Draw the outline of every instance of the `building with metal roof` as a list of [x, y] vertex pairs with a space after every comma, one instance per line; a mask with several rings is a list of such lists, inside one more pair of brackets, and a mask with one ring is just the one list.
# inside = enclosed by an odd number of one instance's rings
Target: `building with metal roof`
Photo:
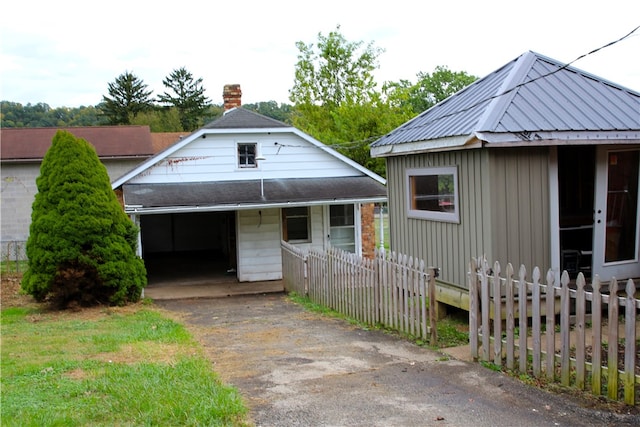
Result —
[[464, 306], [464, 292], [468, 261], [483, 254], [491, 261], [550, 269], [558, 274], [563, 270], [608, 278], [640, 277], [640, 231], [638, 186], [640, 158], [640, 93], [534, 52], [525, 53], [415, 117], [373, 143], [371, 147], [372, 156], [386, 158], [392, 250], [417, 256], [441, 268], [441, 283], [450, 284], [453, 290], [449, 295], [452, 305]]

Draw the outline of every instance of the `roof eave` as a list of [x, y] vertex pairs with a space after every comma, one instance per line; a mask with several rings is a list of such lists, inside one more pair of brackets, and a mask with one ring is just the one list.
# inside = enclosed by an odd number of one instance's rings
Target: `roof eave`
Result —
[[386, 145], [374, 147], [371, 148], [371, 157], [386, 157], [399, 156], [409, 154], [416, 154], [430, 152], [448, 151], [452, 150], [477, 148], [481, 147], [482, 143], [474, 134], [470, 135], [465, 135], [448, 137], [431, 140], [415, 141], [398, 144]]
[[599, 130], [590, 131], [587, 130], [583, 131], [537, 131], [515, 132], [476, 132], [477, 139], [484, 141], [487, 146], [500, 147], [535, 146], [533, 145], [544, 146], [561, 145], [565, 144], [578, 145], [619, 144], [636, 144], [640, 143], [640, 130]]
[[210, 212], [219, 211], [281, 208], [311, 206], [320, 206], [336, 204], [371, 203], [380, 203], [387, 202], [389, 198], [382, 196], [358, 198], [328, 200], [306, 201], [278, 203], [262, 203], [260, 202], [250, 203], [227, 204], [196, 206], [174, 206], [152, 207], [144, 207], [137, 205], [125, 205], [124, 209], [127, 214], [134, 215], [146, 215], [155, 214], [178, 213]]

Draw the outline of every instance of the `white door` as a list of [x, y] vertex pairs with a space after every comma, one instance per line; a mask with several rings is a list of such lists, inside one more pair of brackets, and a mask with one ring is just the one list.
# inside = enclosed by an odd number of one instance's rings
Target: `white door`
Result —
[[639, 190], [640, 149], [612, 149], [605, 147], [599, 147], [596, 156], [596, 176], [594, 222], [593, 269], [593, 273], [599, 275], [602, 280], [608, 280], [612, 277], [622, 280], [640, 277], [640, 247]]

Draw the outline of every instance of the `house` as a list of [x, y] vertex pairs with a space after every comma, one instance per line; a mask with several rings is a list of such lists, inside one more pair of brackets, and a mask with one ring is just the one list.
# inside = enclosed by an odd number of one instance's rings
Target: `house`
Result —
[[361, 255], [372, 252], [375, 244], [375, 230], [373, 226], [373, 204], [386, 201], [386, 188], [384, 179], [290, 125], [242, 108], [240, 85], [227, 85], [224, 89], [224, 115], [182, 139], [112, 182], [112, 187], [122, 194], [125, 210], [140, 227], [139, 249], [147, 267], [150, 285], [171, 275], [184, 282], [198, 270], [207, 267], [203, 281], [222, 274], [240, 282], [272, 281], [282, 279], [281, 240], [287, 241], [304, 248], [322, 249], [331, 245]]
[[602, 279], [640, 277], [638, 201], [638, 188], [640, 156], [640, 93], [626, 88], [533, 52], [527, 52], [429, 109], [373, 143], [371, 147], [372, 156], [386, 158], [388, 184], [391, 250], [416, 256], [440, 268], [441, 300], [464, 308], [468, 266], [470, 258], [482, 255], [505, 266], [509, 261], [517, 268], [523, 263], [529, 270], [538, 265], [543, 273], [550, 269], [558, 273], [565, 269], [571, 273], [598, 274]]
[[[29, 234], [32, 204], [37, 191], [36, 180], [40, 173], [40, 164], [51, 144], [54, 136], [59, 128], [0, 128], [0, 153], [2, 182], [1, 202], [1, 248], [2, 258], [19, 256], [24, 258], [24, 246]], [[111, 179], [116, 178], [154, 154], [150, 130], [148, 126], [104, 126], [100, 127], [80, 127], [60, 128], [88, 141], [94, 146]]]

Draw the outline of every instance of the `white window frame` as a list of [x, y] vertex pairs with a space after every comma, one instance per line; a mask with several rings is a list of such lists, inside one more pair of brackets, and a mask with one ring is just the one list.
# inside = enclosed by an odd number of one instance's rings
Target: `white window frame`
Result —
[[[458, 170], [457, 166], [450, 166], [446, 167], [413, 168], [406, 170], [406, 196], [407, 216], [410, 218], [430, 220], [443, 222], [460, 223], [459, 189], [458, 184]], [[454, 192], [453, 194], [454, 206], [453, 211], [449, 212], [417, 209], [413, 208], [414, 197], [412, 187], [412, 177], [427, 176], [436, 176], [439, 175], [452, 175], [453, 179]]]
[[[258, 163], [257, 159], [258, 155], [258, 146], [257, 142], [236, 142], [236, 151], [237, 167], [240, 169], [253, 169], [258, 167]], [[254, 164], [242, 164], [240, 160], [240, 146], [254, 146]]]
[[[286, 211], [289, 209], [295, 209], [293, 208], [281, 208], [282, 228], [282, 239], [287, 242], [292, 244], [303, 243], [308, 243], [312, 242], [311, 214], [311, 210], [309, 206], [299, 206], [298, 209], [306, 209], [306, 215], [286, 215]], [[288, 233], [288, 222], [289, 218], [302, 218], [305, 217], [306, 219], [307, 239], [290, 239]], [[287, 236], [284, 235], [286, 228]]]

